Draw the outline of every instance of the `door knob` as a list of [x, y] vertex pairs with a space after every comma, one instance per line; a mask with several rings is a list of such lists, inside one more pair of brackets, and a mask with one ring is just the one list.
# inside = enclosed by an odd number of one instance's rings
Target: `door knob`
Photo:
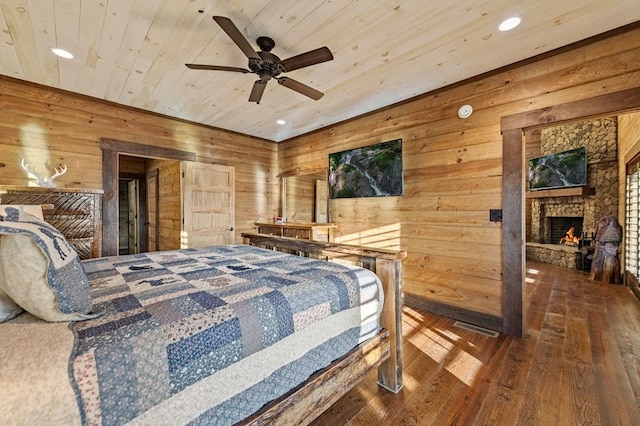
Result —
[[233, 231], [234, 229], [234, 227], [230, 227], [229, 230], [229, 231]]

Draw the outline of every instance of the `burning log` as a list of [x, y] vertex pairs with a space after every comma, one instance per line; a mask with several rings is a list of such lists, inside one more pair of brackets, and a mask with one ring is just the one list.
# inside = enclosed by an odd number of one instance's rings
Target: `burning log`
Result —
[[595, 242], [595, 249], [592, 263], [590, 279], [604, 282], [617, 284], [621, 282], [620, 262], [618, 257], [619, 247], [622, 240], [622, 228], [615, 216], [610, 215], [602, 218], [598, 221]]
[[566, 234], [563, 238], [560, 239], [559, 244], [562, 244], [570, 246], [578, 246], [579, 244], [580, 238], [574, 235], [575, 228], [574, 227], [570, 227]]

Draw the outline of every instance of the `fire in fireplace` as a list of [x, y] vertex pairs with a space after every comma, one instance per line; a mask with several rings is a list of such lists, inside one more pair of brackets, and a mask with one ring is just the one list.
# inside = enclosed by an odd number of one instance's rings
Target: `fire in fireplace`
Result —
[[568, 231], [566, 232], [565, 236], [560, 239], [559, 244], [562, 244], [570, 246], [578, 246], [579, 244], [580, 239], [581, 238], [576, 235], [574, 235], [575, 228], [574, 227], [570, 227]]
[[583, 217], [548, 217], [549, 221], [549, 237], [547, 241], [553, 244], [560, 244], [572, 246], [578, 246], [582, 231], [582, 227]]

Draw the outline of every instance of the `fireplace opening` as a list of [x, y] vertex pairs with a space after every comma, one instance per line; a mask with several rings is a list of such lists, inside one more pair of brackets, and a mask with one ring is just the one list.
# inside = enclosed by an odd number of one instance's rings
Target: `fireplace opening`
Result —
[[[549, 237], [547, 241], [552, 244], [574, 245], [578, 247], [578, 239], [582, 238], [582, 229], [583, 217], [549, 217]], [[571, 241], [569, 237], [575, 237], [575, 239]]]

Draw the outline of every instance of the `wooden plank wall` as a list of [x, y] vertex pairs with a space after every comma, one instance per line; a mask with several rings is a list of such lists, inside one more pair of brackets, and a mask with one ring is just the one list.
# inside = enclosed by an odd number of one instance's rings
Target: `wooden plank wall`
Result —
[[[626, 166], [640, 151], [640, 113], [632, 113], [619, 116], [618, 121], [618, 138], [619, 144], [618, 148], [619, 162], [619, 198], [621, 201], [626, 199], [625, 187], [626, 175]], [[620, 201], [619, 205], [618, 216], [620, 222], [624, 227], [624, 221], [626, 214], [625, 203]]]
[[291, 178], [287, 178], [286, 187], [286, 220], [294, 222], [314, 222], [315, 189], [315, 183], [317, 179], [317, 174], [308, 174]]
[[[626, 167], [629, 162], [636, 159], [640, 152], [640, 112], [621, 115], [618, 118], [618, 132], [619, 178], [619, 188], [618, 219], [623, 228], [623, 232], [627, 232], [626, 221], [626, 180], [627, 172]], [[621, 244], [621, 259], [625, 259], [625, 244]], [[628, 282], [628, 274], [623, 274], [625, 280], [625, 284], [635, 286], [635, 284]], [[624, 267], [624, 260], [622, 264]]]
[[236, 241], [241, 243], [240, 232], [255, 230], [254, 223], [257, 219], [265, 220], [279, 214], [279, 179], [277, 175], [277, 144], [269, 141], [153, 114], [103, 101], [0, 76], [0, 184], [15, 185], [35, 185], [35, 179], [29, 179], [19, 163], [23, 157], [46, 177], [58, 164], [67, 164], [69, 172], [55, 180], [59, 186], [73, 188], [102, 188], [102, 153], [100, 149], [100, 139], [105, 138], [131, 142], [139, 144], [194, 152], [198, 161], [234, 166], [236, 171]]
[[[406, 303], [439, 307], [439, 312], [466, 320], [484, 316], [484, 324], [502, 315], [502, 223], [489, 221], [489, 209], [502, 209], [502, 137], [500, 133], [500, 117], [640, 86], [640, 28], [632, 29], [571, 46], [555, 53], [428, 94], [405, 103], [283, 142], [279, 151], [281, 174], [298, 169], [328, 168], [328, 154], [398, 138], [403, 138], [405, 194], [401, 197], [390, 197], [330, 200], [331, 218], [338, 225], [336, 241], [347, 241], [406, 250], [409, 256], [403, 264], [403, 287]], [[457, 109], [465, 103], [474, 106], [473, 116], [464, 120], [457, 117]]]

